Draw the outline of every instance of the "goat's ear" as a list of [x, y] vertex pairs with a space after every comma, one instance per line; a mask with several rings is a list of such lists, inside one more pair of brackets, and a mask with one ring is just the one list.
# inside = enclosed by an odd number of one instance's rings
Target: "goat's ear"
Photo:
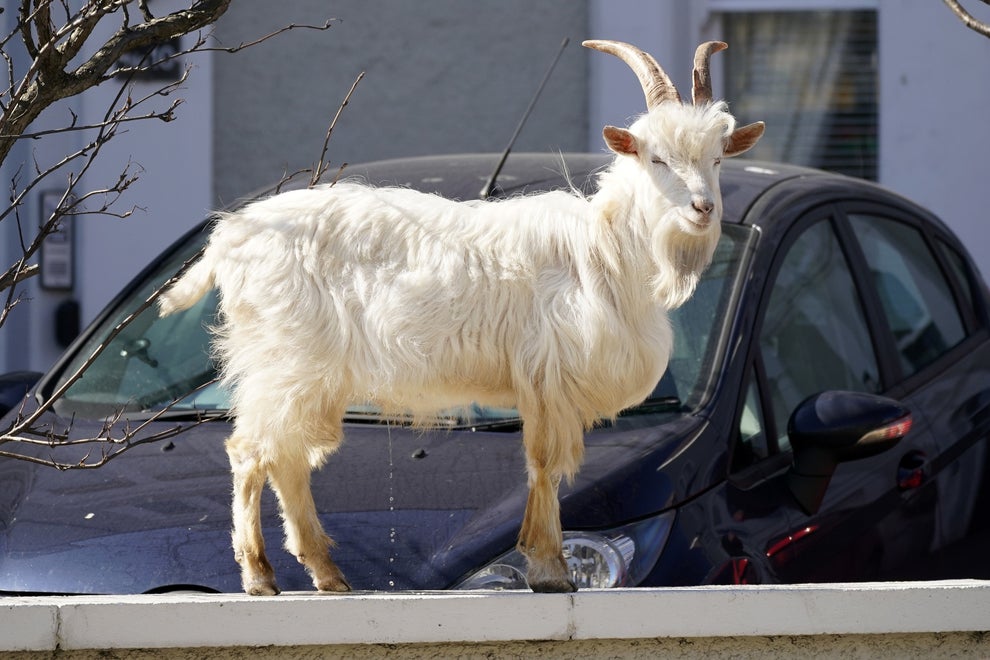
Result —
[[604, 139], [608, 147], [615, 153], [623, 155], [636, 156], [639, 151], [637, 138], [628, 130], [608, 125], [604, 127], [603, 132]]
[[736, 156], [743, 153], [753, 147], [764, 133], [765, 128], [765, 124], [761, 121], [738, 128], [727, 138], [724, 151], [724, 156], [729, 157]]

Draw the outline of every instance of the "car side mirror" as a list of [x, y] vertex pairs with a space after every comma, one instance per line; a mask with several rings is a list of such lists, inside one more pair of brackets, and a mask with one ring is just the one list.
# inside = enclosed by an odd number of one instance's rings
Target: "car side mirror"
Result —
[[839, 463], [876, 455], [896, 445], [910, 430], [912, 423], [911, 412], [895, 400], [867, 393], [843, 391], [826, 391], [809, 397], [799, 404], [792, 414], [788, 424], [788, 434], [793, 452], [793, 462], [788, 475], [788, 486], [803, 510], [809, 515], [818, 511], [832, 476]]

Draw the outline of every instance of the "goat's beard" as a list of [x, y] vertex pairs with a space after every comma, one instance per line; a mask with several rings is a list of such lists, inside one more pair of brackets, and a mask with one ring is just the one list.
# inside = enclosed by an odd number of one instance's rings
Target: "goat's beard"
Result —
[[653, 253], [656, 266], [656, 272], [652, 284], [655, 298], [668, 309], [676, 309], [689, 299], [694, 292], [701, 275], [710, 263], [720, 236], [720, 223], [715, 219], [704, 234], [694, 235], [683, 232], [676, 222], [661, 222], [655, 229], [653, 235]]

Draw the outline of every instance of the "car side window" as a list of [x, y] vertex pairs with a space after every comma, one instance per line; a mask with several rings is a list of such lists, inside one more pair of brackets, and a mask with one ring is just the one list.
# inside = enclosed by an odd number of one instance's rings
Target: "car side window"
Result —
[[965, 333], [961, 315], [952, 295], [951, 289], [921, 232], [912, 226], [890, 219], [876, 216], [850, 214], [849, 219], [865, 256], [885, 314], [894, 337], [904, 376], [914, 374], [964, 339]]
[[752, 368], [747, 380], [746, 392], [738, 428], [738, 439], [732, 457], [732, 468], [734, 472], [754, 464], [771, 456], [774, 452], [768, 441], [758, 385], [758, 380]]
[[978, 317], [976, 305], [974, 301], [977, 295], [973, 290], [969, 275], [970, 271], [963, 258], [958, 252], [943, 241], [936, 240], [938, 247], [961, 286], [962, 290], [963, 299], [962, 303], [973, 316], [974, 318]]
[[759, 336], [759, 341], [779, 448], [784, 450], [790, 447], [786, 434], [788, 417], [804, 398], [820, 391], [832, 389], [878, 392], [880, 387], [878, 363], [866, 320], [850, 269], [831, 224], [827, 219], [822, 219], [807, 228], [788, 248], [774, 280]]

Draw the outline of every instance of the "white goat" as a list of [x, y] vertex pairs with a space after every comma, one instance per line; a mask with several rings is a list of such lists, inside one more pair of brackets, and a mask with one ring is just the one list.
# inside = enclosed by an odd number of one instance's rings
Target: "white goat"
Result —
[[723, 102], [712, 103], [707, 58], [724, 43], [701, 44], [695, 58], [694, 105], [685, 104], [652, 56], [621, 42], [589, 41], [583, 45], [622, 57], [642, 81], [649, 111], [627, 129], [606, 126], [603, 138], [616, 157], [593, 197], [558, 191], [486, 203], [461, 203], [406, 189], [370, 187], [352, 182], [279, 194], [218, 218], [203, 257], [160, 299], [162, 316], [189, 307], [212, 287], [219, 288], [222, 319], [217, 344], [225, 384], [231, 388], [235, 424], [226, 445], [233, 472], [233, 544], [247, 593], [279, 593], [261, 535], [259, 501], [267, 478], [279, 498], [288, 548], [306, 567], [319, 590], [347, 591], [350, 587], [327, 551], [333, 543], [320, 526], [310, 488], [310, 472], [340, 445], [345, 407], [365, 401], [423, 416], [469, 402], [519, 408], [530, 490], [517, 547], [527, 557], [529, 585], [536, 591], [574, 591], [563, 556], [557, 492], [560, 480], [574, 476], [583, 458], [583, 430], [646, 398], [665, 371], [673, 339], [666, 311], [685, 302], [710, 259], [720, 234], [719, 160], [748, 150], [763, 134], [762, 122], [737, 129]]

